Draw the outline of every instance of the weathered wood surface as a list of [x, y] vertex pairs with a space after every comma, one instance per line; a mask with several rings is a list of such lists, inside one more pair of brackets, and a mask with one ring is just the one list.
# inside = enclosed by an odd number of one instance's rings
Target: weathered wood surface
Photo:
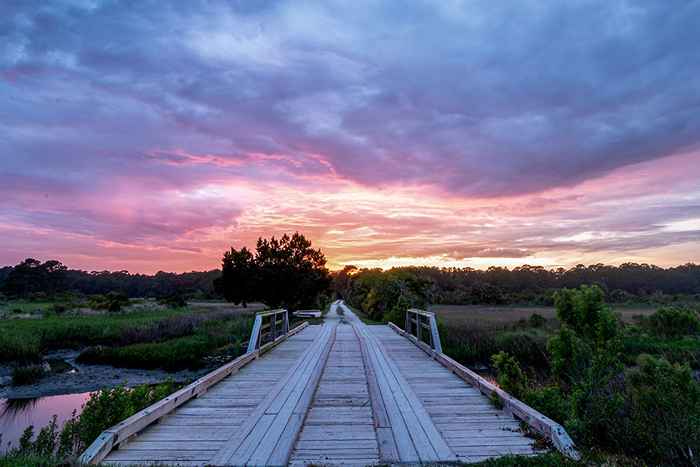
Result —
[[[106, 464], [175, 465], [360, 465], [406, 463], [473, 462], [509, 454], [535, 455], [533, 440], [525, 436], [513, 415], [533, 410], [511, 397], [507, 410], [496, 409], [486, 396], [492, 392], [500, 396], [499, 388], [485, 386], [479, 377], [425, 343], [409, 339], [404, 330], [389, 326], [367, 326], [340, 302], [335, 302], [322, 325], [305, 327], [295, 335], [265, 348], [270, 350], [260, 356], [216, 376], [217, 385], [210, 384], [192, 400], [162, 401], [170, 415], [157, 414], [158, 423], [146, 427], [152, 418], [145, 418], [114, 439], [102, 444]], [[531, 418], [528, 424], [547, 427], [547, 419]], [[139, 433], [126, 441], [125, 435]]]
[[467, 462], [476, 462], [491, 457], [513, 454], [535, 454], [533, 440], [520, 431], [519, 423], [505, 412], [494, 407], [488, 399], [472, 386], [435, 361], [411, 342], [386, 326], [370, 326], [370, 331], [374, 337], [380, 341], [403, 377], [407, 385], [416, 395], [434, 423], [441, 435], [460, 461]]
[[561, 452], [568, 457], [577, 460], [581, 457], [569, 435], [562, 426], [512, 396], [498, 387], [444, 354], [436, 351], [392, 323], [389, 323], [389, 328], [397, 334], [407, 338], [426, 354], [483, 394], [490, 398], [495, 396], [499, 399], [505, 411], [525, 423], [533, 430], [546, 438]]
[[235, 375], [225, 378], [195, 399], [188, 401], [155, 424], [148, 427], [132, 440], [124, 444], [117, 450], [108, 451], [104, 464], [151, 464], [206, 465], [235, 436], [240, 433], [243, 425], [282, 379], [289, 376], [302, 356], [318, 339], [324, 326], [308, 326], [279, 344], [269, 352], [240, 369]]
[[338, 326], [335, 340], [315, 394], [290, 459], [290, 465], [325, 464], [352, 464], [371, 465], [379, 462], [379, 449], [375, 431], [366, 373], [359, 341], [351, 325], [343, 323]]

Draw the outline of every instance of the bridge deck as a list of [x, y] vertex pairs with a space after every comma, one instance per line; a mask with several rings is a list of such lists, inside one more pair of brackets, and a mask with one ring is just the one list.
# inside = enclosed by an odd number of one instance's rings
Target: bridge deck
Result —
[[336, 316], [334, 307], [323, 325], [309, 326], [211, 388], [207, 392], [184, 404], [106, 457], [104, 464], [129, 465], [167, 464], [172, 465], [270, 465], [414, 463], [457, 460], [471, 462], [507, 454], [534, 454], [532, 440], [520, 432], [519, 424], [510, 416], [495, 408], [486, 397], [428, 356], [412, 343], [386, 326], [366, 326], [348, 311], [343, 318]]

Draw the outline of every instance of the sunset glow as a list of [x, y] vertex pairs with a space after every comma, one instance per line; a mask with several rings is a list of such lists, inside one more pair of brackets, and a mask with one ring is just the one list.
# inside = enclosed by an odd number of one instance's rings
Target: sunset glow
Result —
[[[488, 2], [442, 2], [352, 9], [349, 3], [243, 2], [238, 6], [186, 3], [180, 8], [131, 10], [106, 2], [54, 2], [44, 7], [10, 6], [0, 27], [5, 38], [0, 50], [0, 264], [14, 264], [27, 257], [56, 258], [75, 268], [140, 272], [203, 270], [219, 267], [222, 253], [228, 246], [253, 246], [258, 237], [301, 231], [326, 253], [331, 268], [424, 265], [483, 268], [526, 264], [556, 267], [587, 263], [648, 262], [666, 266], [700, 260], [700, 119], [697, 83], [700, 59], [682, 34], [699, 35], [686, 21], [700, 14], [696, 3], [663, 24], [667, 34], [646, 35], [664, 8], [627, 10], [618, 2], [597, 2], [540, 9], [525, 2], [513, 9]], [[539, 35], [570, 16], [588, 17], [558, 39]], [[680, 43], [665, 49], [653, 37], [673, 41], [676, 34]], [[540, 27], [516, 28], [519, 23], [538, 23]], [[581, 36], [579, 41], [563, 41], [568, 34]]]

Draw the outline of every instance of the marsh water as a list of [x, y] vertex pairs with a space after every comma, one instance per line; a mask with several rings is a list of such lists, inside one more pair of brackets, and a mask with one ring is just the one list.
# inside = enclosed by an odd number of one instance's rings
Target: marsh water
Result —
[[89, 392], [33, 398], [9, 399], [0, 399], [0, 434], [2, 434], [2, 444], [0, 448], [0, 452], [6, 452], [8, 448], [16, 447], [17, 443], [23, 432], [29, 425], [33, 425], [35, 433], [50, 422], [53, 415], [57, 416], [59, 427], [69, 418], [75, 410], [77, 414], [82, 410], [82, 406], [89, 397]]

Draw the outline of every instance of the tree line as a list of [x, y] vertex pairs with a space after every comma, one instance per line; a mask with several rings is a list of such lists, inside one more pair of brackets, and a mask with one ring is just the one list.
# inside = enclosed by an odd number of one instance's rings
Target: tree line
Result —
[[130, 297], [150, 297], [161, 298], [179, 295], [202, 298], [213, 298], [217, 296], [213, 286], [214, 280], [222, 275], [220, 270], [215, 270], [200, 272], [175, 273], [159, 272], [153, 275], [133, 274], [126, 271], [87, 271], [70, 269], [59, 261], [53, 260], [42, 262], [36, 259], [30, 258], [12, 267], [0, 268], [0, 293], [13, 298], [34, 299], [51, 298], [58, 294], [71, 293], [90, 295], [106, 294], [117, 291]]
[[466, 268], [406, 267], [386, 270], [349, 267], [329, 273], [322, 250], [313, 248], [311, 242], [300, 233], [277, 238], [259, 239], [254, 250], [232, 248], [223, 255], [221, 269], [201, 272], [175, 273], [159, 272], [153, 275], [133, 274], [126, 271], [86, 271], [70, 269], [57, 260], [41, 261], [29, 258], [15, 266], [0, 268], [0, 292], [6, 296], [23, 298], [44, 297], [69, 292], [91, 295], [119, 292], [131, 297], [167, 297], [178, 295], [194, 298], [224, 298], [235, 303], [261, 301], [270, 306], [285, 306], [293, 309], [319, 306], [334, 297], [340, 297], [372, 314], [382, 316], [400, 302], [401, 306], [426, 306], [430, 304], [529, 304], [552, 305], [555, 290], [590, 284], [599, 285], [610, 303], [643, 302], [661, 303], [682, 296], [700, 296], [700, 266], [693, 264], [664, 268], [646, 264], [628, 263], [616, 266], [598, 264], [554, 269], [525, 265], [511, 269], [498, 267], [481, 270]]
[[681, 299], [696, 300], [700, 298], [700, 266], [693, 264], [664, 268], [648, 264], [626, 263], [619, 266], [612, 266], [600, 264], [553, 269], [526, 265], [510, 269], [502, 267], [493, 267], [483, 270], [468, 268], [406, 267], [387, 270], [375, 269], [359, 269], [350, 265], [333, 274], [333, 287], [336, 294], [377, 319], [381, 318], [395, 307], [416, 306], [426, 306], [430, 304], [494, 304], [554, 305], [554, 292], [566, 288], [576, 288], [582, 285], [593, 284], [601, 288], [607, 301], [615, 303], [664, 303]]

